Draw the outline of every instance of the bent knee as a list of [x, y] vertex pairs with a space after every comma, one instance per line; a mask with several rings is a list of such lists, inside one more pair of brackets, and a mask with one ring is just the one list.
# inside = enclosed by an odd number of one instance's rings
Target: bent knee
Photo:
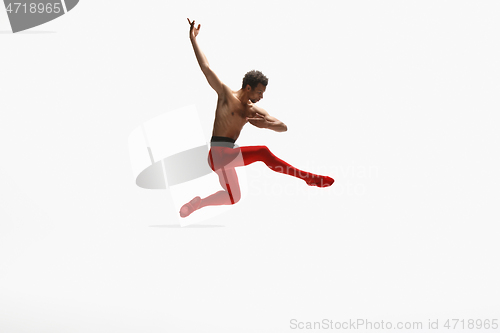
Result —
[[231, 193], [230, 198], [231, 196], [231, 203], [234, 204], [235, 204], [240, 201], [241, 197], [241, 193], [238, 191], [235, 193]]

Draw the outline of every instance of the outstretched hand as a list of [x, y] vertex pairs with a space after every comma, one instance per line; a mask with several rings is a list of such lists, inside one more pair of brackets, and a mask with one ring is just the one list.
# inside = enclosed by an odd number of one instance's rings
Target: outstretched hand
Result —
[[187, 19], [190, 25], [190, 37], [191, 39], [196, 38], [196, 37], [199, 33], [201, 25], [202, 24], [198, 24], [198, 26], [196, 29], [195, 24], [195, 20], [192, 21], [192, 23], [188, 17]]

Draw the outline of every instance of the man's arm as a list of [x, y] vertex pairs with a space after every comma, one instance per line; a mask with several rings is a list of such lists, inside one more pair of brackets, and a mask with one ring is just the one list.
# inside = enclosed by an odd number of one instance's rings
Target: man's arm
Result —
[[283, 132], [287, 131], [287, 126], [282, 122], [276, 118], [270, 115], [263, 109], [254, 105], [253, 104], [252, 108], [255, 113], [254, 117], [248, 118], [248, 122], [257, 127], [261, 128], [265, 128], [273, 130], [277, 132]]
[[190, 39], [198, 62], [202, 71], [207, 79], [208, 82], [213, 89], [220, 95], [223, 93], [223, 85], [221, 81], [217, 76], [211, 69], [208, 62], [207, 58], [201, 50], [197, 42], [196, 37], [199, 33], [201, 25], [199, 24], [197, 28], [194, 25], [196, 21], [191, 22], [188, 17], [188, 21], [190, 25]]

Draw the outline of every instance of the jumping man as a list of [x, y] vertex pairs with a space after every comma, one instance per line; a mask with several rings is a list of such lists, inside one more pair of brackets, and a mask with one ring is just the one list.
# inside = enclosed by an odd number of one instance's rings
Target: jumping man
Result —
[[331, 177], [317, 175], [299, 170], [275, 156], [266, 146], [252, 146], [238, 147], [234, 144], [243, 127], [247, 122], [259, 128], [265, 128], [280, 132], [288, 131], [286, 125], [255, 104], [262, 99], [267, 86], [268, 80], [260, 71], [253, 70], [247, 73], [243, 79], [242, 88], [237, 91], [232, 90], [220, 80], [210, 67], [206, 57], [199, 47], [196, 38], [199, 33], [201, 24], [195, 27], [195, 21], [191, 22], [188, 18], [190, 26], [190, 39], [199, 65], [209, 84], [218, 93], [218, 98], [211, 141], [211, 147], [208, 157], [208, 163], [212, 170], [217, 173], [221, 185], [223, 189], [203, 199], [197, 196], [180, 208], [180, 217], [187, 217], [196, 210], [209, 205], [228, 205], [237, 203], [241, 197], [240, 189], [235, 168], [259, 161], [264, 162], [271, 170], [296, 177], [305, 181], [309, 186], [327, 187], [332, 185], [334, 181]]

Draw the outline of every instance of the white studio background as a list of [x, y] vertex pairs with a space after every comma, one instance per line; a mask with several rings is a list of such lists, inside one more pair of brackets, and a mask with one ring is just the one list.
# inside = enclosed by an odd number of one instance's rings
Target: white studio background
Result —
[[[68, 15], [23, 33], [10, 34], [6, 13], [0, 9], [0, 113], [0, 144], [2, 156], [0, 183], [0, 332], [290, 332], [290, 319], [301, 321], [368, 319], [375, 321], [424, 321], [431, 319], [493, 319], [499, 312], [498, 226], [499, 176], [497, 114], [499, 110], [500, 76], [500, 3], [493, 1], [347, 1], [231, 2], [103, 1], [82, 0]], [[241, 145], [266, 144], [276, 155], [299, 168], [332, 176], [337, 182], [329, 189], [308, 188], [302, 181], [273, 173], [260, 163], [247, 167], [250, 194], [228, 212], [193, 228], [176, 228], [175, 212], [167, 192], [143, 190], [134, 185], [127, 145], [128, 134], [143, 122], [168, 111], [195, 103], [209, 141], [216, 99], [198, 67], [188, 37], [187, 16], [202, 24], [198, 42], [221, 79], [236, 90], [246, 70], [261, 69], [270, 79], [262, 106], [289, 126], [286, 134], [245, 127], [237, 143]]]

